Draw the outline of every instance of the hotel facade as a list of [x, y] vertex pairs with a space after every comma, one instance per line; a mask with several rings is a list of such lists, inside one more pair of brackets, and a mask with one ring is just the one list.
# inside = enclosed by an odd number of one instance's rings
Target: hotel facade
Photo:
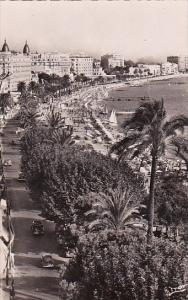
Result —
[[26, 52], [25, 51], [28, 47], [27, 43], [25, 44], [22, 55], [21, 53], [12, 53], [9, 49], [9, 47], [5, 39], [5, 41], [3, 45], [2, 50], [0, 53], [0, 74], [2, 79], [1, 88], [1, 92], [13, 91], [17, 91], [17, 86], [20, 81], [25, 81], [23, 82], [29, 83], [31, 80], [31, 59], [30, 55]]
[[44, 72], [48, 74], [55, 74], [60, 76], [69, 75], [70, 73], [71, 62], [69, 57], [67, 54], [55, 53], [30, 53], [30, 49], [26, 41], [23, 49], [23, 53], [11, 52], [7, 43], [5, 39], [2, 49], [0, 53], [0, 92], [2, 93], [9, 92], [7, 91], [13, 92], [17, 91], [17, 86], [20, 81], [24, 81], [27, 85], [32, 79], [32, 78], [36, 78], [38, 73]]
[[37, 73], [41, 73], [43, 72], [49, 74], [55, 74], [61, 77], [65, 75], [69, 75], [70, 73], [71, 62], [69, 56], [66, 54], [57, 53], [53, 52], [54, 53], [45, 53], [41, 54], [37, 53], [32, 53], [31, 56], [32, 72]]

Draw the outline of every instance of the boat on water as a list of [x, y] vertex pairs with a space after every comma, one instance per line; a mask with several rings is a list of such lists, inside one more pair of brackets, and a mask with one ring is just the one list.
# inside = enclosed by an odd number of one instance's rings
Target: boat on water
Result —
[[144, 85], [140, 82], [132, 82], [130, 85], [130, 87], [140, 87]]
[[109, 123], [111, 123], [113, 125], [117, 125], [117, 120], [116, 113], [114, 109], [112, 109], [109, 119]]

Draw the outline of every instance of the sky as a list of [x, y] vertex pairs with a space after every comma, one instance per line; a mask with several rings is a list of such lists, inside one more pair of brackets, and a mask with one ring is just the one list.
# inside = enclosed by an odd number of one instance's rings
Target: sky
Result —
[[188, 54], [188, 0], [167, 0], [159, 1], [155, 0], [147, 1], [146, 0], [138, 1], [133, 0], [131, 1], [0, 1], [0, 44], [1, 48], [5, 37], [11, 50], [15, 50], [22, 51], [26, 39], [30, 47], [31, 51], [45, 52], [50, 51], [58, 51], [66, 53], [75, 53], [82, 52], [99, 57], [104, 54], [109, 53], [119, 53], [124, 55], [125, 59], [137, 59], [143, 57], [153, 57], [160, 60], [169, 55], [181, 55]]

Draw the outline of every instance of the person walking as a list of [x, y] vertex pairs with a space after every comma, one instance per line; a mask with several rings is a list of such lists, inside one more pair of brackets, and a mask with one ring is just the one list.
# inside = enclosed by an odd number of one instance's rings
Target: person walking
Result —
[[14, 283], [14, 279], [12, 279], [10, 290], [10, 300], [14, 300], [15, 298], [15, 292]]

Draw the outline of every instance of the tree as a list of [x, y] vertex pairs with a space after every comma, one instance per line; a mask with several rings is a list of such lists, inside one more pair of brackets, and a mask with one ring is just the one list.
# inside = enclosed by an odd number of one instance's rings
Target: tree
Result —
[[32, 81], [29, 83], [28, 90], [35, 94], [38, 94], [40, 92], [40, 88], [39, 84], [34, 81]]
[[91, 229], [109, 229], [117, 231], [123, 230], [128, 226], [132, 226], [136, 223], [139, 223], [140, 215], [140, 210], [141, 206], [138, 199], [136, 194], [129, 188], [127, 183], [127, 186], [122, 187], [120, 184], [117, 189], [108, 191], [108, 195], [101, 192], [97, 194], [95, 193], [88, 195], [92, 200], [92, 209], [85, 213], [86, 217], [87, 216], [93, 217], [89, 223], [88, 228]]
[[177, 233], [178, 227], [182, 226], [187, 223], [188, 207], [188, 187], [184, 185], [180, 180], [178, 180], [176, 176], [170, 176], [162, 178], [164, 179], [156, 185], [155, 194], [156, 201], [155, 214], [156, 218], [160, 224], [167, 226], [167, 232], [169, 227], [175, 228]]
[[50, 127], [52, 131], [54, 130], [65, 126], [65, 118], [61, 116], [61, 113], [56, 111], [54, 107], [51, 107], [50, 111], [47, 116], [47, 123], [49, 127]]
[[61, 194], [66, 191], [69, 196], [71, 205], [75, 208], [78, 222], [83, 223], [83, 217], [85, 212], [91, 208], [91, 204], [84, 199], [80, 199], [80, 197], [91, 192], [107, 192], [110, 188], [115, 189], [119, 181], [129, 182], [130, 187], [142, 202], [144, 198], [142, 178], [133, 174], [132, 170], [128, 167], [126, 163], [119, 164], [114, 160], [109, 157], [104, 156], [94, 151], [89, 152], [76, 145], [72, 146], [72, 142], [69, 135], [65, 134], [65, 140], [60, 141], [58, 135], [63, 129], [48, 130], [51, 129], [47, 127], [43, 129], [36, 128], [35, 132], [31, 129], [26, 131], [22, 139], [21, 147], [22, 151], [22, 164], [25, 176], [34, 199], [40, 202], [43, 202], [43, 192], [47, 193], [49, 197], [53, 197], [53, 203], [58, 203], [61, 198]]
[[173, 148], [172, 150], [175, 154], [178, 157], [182, 160], [183, 160], [186, 166], [188, 172], [188, 139], [184, 137], [180, 136], [179, 136], [170, 141]]
[[74, 141], [72, 139], [73, 128], [71, 127], [69, 128], [59, 128], [52, 132], [51, 140], [53, 143], [57, 143], [63, 146], [63, 147], [74, 144]]
[[[81, 236], [78, 242], [76, 256], [68, 262], [62, 270], [60, 283], [61, 289], [61, 299], [76, 300], [139, 300], [148, 299], [147, 277], [150, 277], [151, 290], [155, 300], [167, 300], [167, 291], [172, 287], [177, 287], [180, 285], [185, 284], [184, 280], [185, 270], [185, 259], [186, 253], [185, 249], [174, 243], [167, 241], [156, 239], [149, 252], [145, 237], [138, 233], [131, 232], [115, 234], [109, 231], [95, 234], [90, 233], [87, 235]], [[183, 300], [186, 296], [185, 292], [178, 295], [176, 299]]]
[[17, 86], [17, 90], [22, 94], [25, 94], [27, 89], [26, 87], [26, 83], [24, 81], [20, 81]]
[[10, 93], [2, 93], [4, 94], [0, 94], [0, 108], [3, 115], [6, 111], [6, 108], [11, 107], [13, 103], [13, 100]]
[[163, 100], [160, 101], [146, 102], [141, 105], [135, 112], [134, 116], [129, 120], [125, 122], [124, 127], [126, 128], [125, 137], [124, 139], [112, 146], [111, 152], [118, 153], [120, 161], [124, 157], [130, 157], [134, 158], [147, 149], [150, 153], [152, 160], [151, 165], [150, 188], [149, 192], [148, 211], [148, 243], [152, 243], [153, 231], [154, 209], [155, 183], [157, 166], [158, 162], [158, 157], [165, 153], [166, 145], [166, 141], [172, 138], [176, 135], [176, 129], [182, 129], [188, 125], [188, 118], [182, 115], [174, 117], [172, 117], [169, 121], [165, 121], [166, 113], [164, 106]]
[[70, 76], [67, 74], [66, 73], [63, 77], [63, 86], [66, 88], [70, 86]]
[[23, 128], [36, 126], [36, 124], [37, 120], [40, 115], [35, 110], [29, 109], [24, 109], [26, 110], [22, 111], [20, 118], [20, 124], [22, 128], [23, 126]]

